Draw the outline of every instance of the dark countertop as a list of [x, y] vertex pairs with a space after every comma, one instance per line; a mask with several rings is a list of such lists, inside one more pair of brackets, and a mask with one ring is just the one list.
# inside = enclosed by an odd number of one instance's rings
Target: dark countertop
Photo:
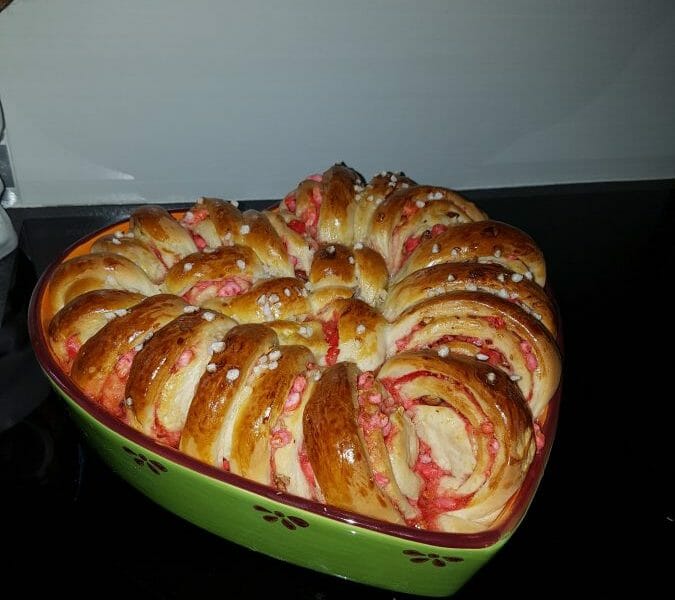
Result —
[[7, 297], [7, 295], [12, 284], [12, 280], [17, 251], [13, 251], [6, 256], [0, 259], [0, 324], [2, 321], [2, 316], [4, 315]]
[[[565, 342], [564, 392], [558, 433], [544, 479], [525, 520], [505, 548], [454, 597], [461, 598], [498, 592], [506, 596], [550, 589], [566, 594], [577, 593], [583, 578], [601, 586], [616, 578], [616, 570], [639, 559], [617, 543], [636, 531], [634, 514], [649, 488], [649, 508], [639, 519], [654, 525], [672, 549], [673, 496], [661, 482], [673, 473], [671, 448], [668, 463], [660, 467], [651, 432], [665, 428], [669, 445], [672, 395], [660, 396], [660, 385], [671, 380], [669, 345], [671, 300], [664, 287], [675, 260], [675, 181], [521, 190], [477, 191], [466, 193], [492, 216], [523, 228], [539, 242], [547, 258], [550, 280], [561, 309]], [[3, 373], [8, 396], [18, 391], [14, 380], [22, 380], [24, 402], [40, 405], [0, 436], [0, 485], [9, 523], [10, 578], [37, 561], [41, 573], [56, 572], [49, 582], [51, 591], [69, 591], [82, 573], [98, 580], [107, 593], [156, 598], [182, 598], [241, 591], [253, 597], [271, 594], [323, 600], [366, 593], [372, 599], [407, 596], [367, 587], [292, 566], [230, 544], [159, 508], [116, 476], [83, 444], [65, 413], [63, 402], [50, 391], [34, 363]], [[12, 280], [3, 329], [15, 334], [4, 347], [0, 337], [0, 355], [26, 350], [25, 311], [35, 278], [64, 247], [86, 233], [127, 215], [130, 207], [8, 210], [20, 233], [20, 246], [11, 265]], [[663, 398], [657, 423], [645, 408], [652, 398]], [[45, 583], [41, 577], [21, 577], [25, 590]], [[631, 465], [637, 454], [647, 466], [649, 477]], [[616, 562], [596, 557], [616, 550]]]

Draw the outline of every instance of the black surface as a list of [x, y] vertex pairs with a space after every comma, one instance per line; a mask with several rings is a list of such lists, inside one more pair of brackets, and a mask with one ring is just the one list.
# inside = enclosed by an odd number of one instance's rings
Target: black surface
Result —
[[[470, 193], [491, 216], [524, 228], [539, 242], [547, 257], [550, 280], [561, 308], [565, 341], [564, 394], [558, 433], [545, 477], [525, 520], [505, 548], [454, 597], [461, 598], [502, 594], [578, 593], [591, 587], [605, 590], [629, 579], [644, 558], [658, 561], [659, 553], [628, 543], [637, 534], [652, 529], [659, 533], [661, 546], [672, 559], [673, 499], [668, 488], [673, 482], [671, 438], [673, 370], [670, 343], [673, 302], [665, 286], [674, 262], [675, 208], [672, 185], [641, 189], [638, 183], [631, 189], [608, 189], [572, 194], [568, 188], [552, 194]], [[0, 436], [0, 488], [7, 503], [5, 547], [11, 548], [7, 576], [19, 578], [24, 592], [46, 585], [52, 592], [77, 589], [73, 576], [104, 582], [105, 593], [154, 598], [179, 598], [239, 594], [324, 599], [366, 595], [374, 599], [406, 596], [348, 582], [276, 561], [221, 540], [157, 507], [111, 472], [81, 441], [65, 413], [63, 402], [51, 392], [29, 417]], [[21, 220], [19, 281], [13, 290], [4, 326], [20, 323], [35, 277], [66, 245], [117, 217], [124, 209], [112, 207], [88, 217], [42, 215], [38, 208], [12, 217]]]

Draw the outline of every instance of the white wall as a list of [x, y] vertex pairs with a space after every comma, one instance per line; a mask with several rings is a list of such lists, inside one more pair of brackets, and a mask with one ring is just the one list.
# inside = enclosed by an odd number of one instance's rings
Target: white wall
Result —
[[20, 205], [183, 200], [202, 194], [241, 198], [280, 197], [306, 173], [324, 169], [334, 161], [344, 160], [368, 176], [383, 168], [400, 169], [421, 181], [460, 188], [675, 177], [675, 5], [674, 1], [444, 0], [287, 0], [283, 1], [131, 0], [16, 0], [0, 16], [0, 90]]

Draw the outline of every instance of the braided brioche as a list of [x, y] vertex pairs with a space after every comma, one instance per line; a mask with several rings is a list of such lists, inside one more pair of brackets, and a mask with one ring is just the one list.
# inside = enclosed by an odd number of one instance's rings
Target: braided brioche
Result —
[[289, 493], [378, 519], [436, 531], [475, 532], [493, 527], [520, 486], [542, 441], [539, 425], [562, 376], [555, 309], [543, 287], [547, 273], [542, 253], [530, 237], [512, 226], [489, 220], [481, 210], [451, 189], [417, 184], [402, 173], [383, 171], [367, 183], [358, 172], [341, 163], [305, 178], [273, 209], [239, 211], [237, 202], [203, 197], [177, 219], [158, 205], [135, 210], [127, 230], [97, 238], [87, 254], [64, 261], [52, 275], [44, 304], [52, 355], [75, 385], [92, 401], [132, 427], [203, 462]]

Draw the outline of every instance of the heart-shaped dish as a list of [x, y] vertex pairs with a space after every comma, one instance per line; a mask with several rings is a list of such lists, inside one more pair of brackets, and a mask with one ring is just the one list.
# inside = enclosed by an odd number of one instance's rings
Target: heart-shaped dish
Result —
[[[56, 391], [65, 401], [84, 437], [114, 471], [156, 503], [200, 527], [235, 543], [282, 560], [347, 579], [400, 592], [432, 596], [446, 596], [455, 592], [509, 540], [528, 510], [544, 472], [555, 434], [561, 397], [560, 387], [551, 400], [541, 421], [546, 446], [535, 456], [520, 490], [512, 497], [497, 524], [487, 531], [476, 533], [440, 533], [387, 523], [288, 494], [205, 464], [177, 450], [160, 444], [110, 415], [85, 397], [58, 365], [47, 342], [45, 299], [52, 273], [63, 260], [88, 253], [96, 240], [117, 230], [127, 222], [120, 222], [92, 233], [65, 250], [42, 275], [34, 291], [29, 311], [29, 328], [34, 349], [41, 366]], [[172, 211], [180, 219], [182, 212]]]

